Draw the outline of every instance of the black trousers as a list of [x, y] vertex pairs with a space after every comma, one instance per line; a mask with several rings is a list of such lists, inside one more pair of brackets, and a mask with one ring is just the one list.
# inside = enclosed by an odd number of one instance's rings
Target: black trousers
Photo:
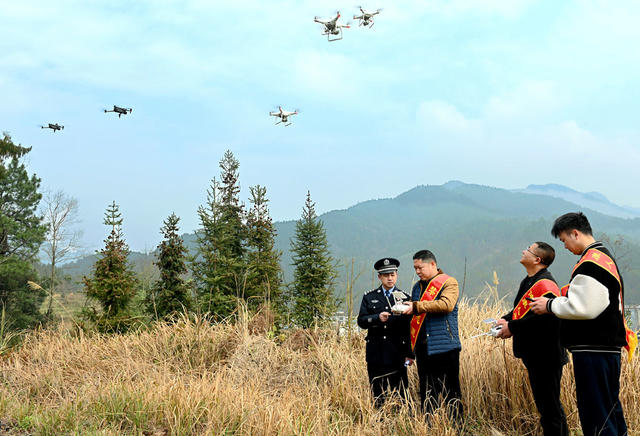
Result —
[[403, 365], [394, 367], [373, 365], [369, 364], [367, 368], [368, 370], [369, 381], [374, 398], [376, 407], [381, 407], [391, 391], [396, 390], [403, 399], [408, 385], [407, 368]]
[[427, 345], [418, 343], [415, 348], [416, 361], [419, 379], [420, 398], [424, 413], [431, 413], [443, 400], [451, 417], [455, 420], [461, 419], [463, 414], [462, 397], [459, 376], [459, 349], [429, 356], [427, 352]]
[[621, 362], [619, 353], [573, 352], [573, 358], [577, 405], [582, 429], [585, 436], [623, 436], [627, 434], [627, 428], [621, 404], [619, 400]]
[[560, 399], [561, 381], [563, 364], [559, 363], [555, 364], [551, 364], [537, 359], [523, 359], [523, 363], [527, 369], [530, 383], [535, 403], [540, 416], [540, 422], [545, 436], [569, 436], [569, 431], [565, 413]]

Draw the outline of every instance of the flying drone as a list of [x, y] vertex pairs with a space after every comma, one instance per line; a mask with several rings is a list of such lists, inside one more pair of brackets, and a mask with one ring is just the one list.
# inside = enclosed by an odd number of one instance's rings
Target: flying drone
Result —
[[359, 10], [361, 11], [361, 15], [354, 15], [354, 19], [359, 21], [359, 26], [365, 26], [371, 28], [374, 23], [373, 17], [378, 14], [379, 14], [382, 9], [378, 9], [374, 11], [368, 11], [364, 10], [362, 6], [358, 6]]
[[113, 108], [113, 110], [110, 110], [104, 109], [104, 113], [111, 112], [117, 113], [119, 118], [122, 116], [120, 115], [125, 115], [132, 112], [132, 108], [124, 108], [114, 105]]
[[300, 112], [298, 110], [290, 111], [286, 111], [282, 109], [279, 105], [278, 110], [279, 111], [273, 112], [269, 112], [269, 115], [274, 117], [279, 118], [279, 121], [276, 121], [276, 125], [281, 123], [285, 123], [284, 126], [288, 126], [292, 124], [292, 122], [288, 121], [289, 117], [295, 115], [296, 115]]
[[327, 35], [328, 42], [336, 41], [342, 39], [342, 28], [350, 28], [349, 24], [344, 25], [336, 23], [341, 16], [338, 10], [334, 19], [326, 20], [326, 21], [319, 19], [319, 17], [314, 17], [314, 21], [323, 25], [323, 30], [322, 35]]
[[46, 126], [39, 126], [43, 129], [48, 128], [46, 129], [51, 129], [54, 133], [57, 131], [64, 129], [64, 126], [62, 126], [56, 123], [54, 124], [48, 123], [48, 125]]

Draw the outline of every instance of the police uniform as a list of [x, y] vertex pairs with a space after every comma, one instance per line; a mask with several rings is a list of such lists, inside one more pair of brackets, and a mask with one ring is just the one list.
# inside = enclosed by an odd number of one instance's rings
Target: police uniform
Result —
[[[399, 315], [393, 314], [391, 308], [395, 303], [410, 302], [410, 296], [396, 287], [385, 292], [382, 283], [378, 288], [368, 291], [363, 296], [357, 322], [360, 327], [368, 330], [366, 338], [366, 357], [369, 380], [377, 407], [381, 406], [385, 398], [385, 390], [397, 389], [402, 396], [408, 384], [407, 369], [404, 364], [407, 357], [413, 358], [410, 345], [409, 328], [412, 315]], [[392, 258], [384, 258], [374, 263], [374, 268], [381, 274], [397, 271], [399, 261]], [[387, 312], [391, 314], [386, 322], [382, 322], [379, 315], [383, 312]]]

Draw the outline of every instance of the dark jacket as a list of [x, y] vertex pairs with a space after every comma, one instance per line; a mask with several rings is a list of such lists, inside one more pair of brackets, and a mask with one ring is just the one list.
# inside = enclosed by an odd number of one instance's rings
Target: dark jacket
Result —
[[[592, 277], [607, 288], [609, 295], [609, 304], [603, 312], [594, 319], [582, 320], [561, 319], [561, 335], [563, 345], [572, 351], [604, 351], [619, 352], [620, 348], [626, 344], [626, 337], [622, 314], [620, 310], [620, 294], [624, 295], [624, 284], [620, 275], [620, 283], [613, 275], [603, 268], [592, 262], [584, 262], [573, 271], [571, 279], [580, 274]], [[613, 259], [612, 255], [599, 241], [587, 247], [582, 256], [586, 254], [589, 249], [596, 249]], [[572, 291], [569, 287], [568, 297]]]
[[[357, 322], [360, 327], [368, 330], [366, 338], [366, 360], [368, 364], [393, 368], [402, 367], [406, 357], [414, 358], [411, 349], [409, 335], [409, 324], [411, 320], [411, 315], [391, 315], [387, 321], [383, 323], [379, 318], [379, 314], [384, 311], [391, 313], [391, 307], [394, 303], [393, 296], [387, 300], [381, 286], [364, 294], [362, 300]], [[409, 296], [397, 288], [393, 290], [402, 292], [404, 301], [410, 300]]]
[[[513, 310], [502, 318], [507, 320], [509, 329], [513, 335], [513, 351], [515, 356], [526, 361], [543, 361], [553, 364], [564, 364], [567, 360], [566, 352], [560, 342], [560, 320], [551, 314], [537, 315], [530, 310], [525, 316], [517, 320], [512, 320]], [[551, 273], [546, 268], [541, 270], [531, 277], [526, 277], [521, 281], [520, 286], [514, 301], [514, 309], [525, 293], [539, 280], [547, 279], [557, 283]]]

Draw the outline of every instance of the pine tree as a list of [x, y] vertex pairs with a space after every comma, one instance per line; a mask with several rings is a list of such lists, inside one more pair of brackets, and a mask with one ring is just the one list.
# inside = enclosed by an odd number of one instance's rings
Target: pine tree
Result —
[[244, 206], [239, 202], [238, 162], [228, 149], [220, 162], [221, 174], [221, 184], [214, 178], [210, 188], [207, 192], [207, 203], [197, 210], [201, 221], [201, 227], [198, 232], [198, 249], [193, 262], [193, 272], [196, 283], [200, 309], [211, 313], [218, 318], [226, 317], [235, 309], [238, 298], [242, 298], [245, 284], [245, 266], [244, 261], [246, 237], [246, 228], [244, 224]]
[[13, 143], [10, 136], [4, 132], [0, 145], [0, 308], [4, 308], [7, 325], [11, 328], [20, 329], [30, 327], [44, 320], [39, 310], [47, 294], [42, 288], [30, 289], [26, 281], [38, 282], [38, 278], [33, 264], [40, 246], [44, 240], [46, 229], [36, 211], [42, 196], [39, 192], [40, 180], [35, 174], [30, 176], [21, 160], [32, 149]]
[[160, 278], [147, 297], [147, 306], [149, 313], [160, 319], [170, 319], [174, 314], [191, 309], [191, 298], [188, 286], [183, 277], [187, 270], [185, 263], [187, 251], [179, 234], [178, 222], [181, 219], [172, 213], [165, 221], [161, 231], [165, 239], [158, 246], [158, 253], [155, 265], [159, 268]]
[[291, 289], [293, 303], [292, 320], [301, 327], [310, 327], [316, 322], [322, 322], [334, 313], [337, 306], [337, 301], [333, 294], [333, 283], [336, 277], [336, 270], [328, 246], [325, 229], [321, 220], [316, 216], [315, 206], [308, 191], [301, 218], [297, 223], [294, 237], [291, 241], [291, 248], [294, 271], [294, 279]]
[[281, 307], [282, 272], [280, 266], [281, 251], [275, 249], [276, 230], [269, 215], [268, 202], [266, 195], [266, 188], [258, 185], [250, 188], [252, 209], [248, 212], [247, 221], [247, 243], [248, 247], [247, 258], [247, 275], [245, 296], [250, 307], [255, 307], [263, 302], [271, 302], [273, 307]]
[[135, 295], [138, 284], [137, 279], [128, 260], [129, 249], [124, 240], [121, 229], [122, 219], [118, 206], [114, 201], [106, 210], [104, 224], [113, 228], [105, 242], [105, 246], [101, 251], [95, 264], [92, 278], [83, 277], [87, 298], [98, 301], [102, 309], [102, 314], [95, 311], [88, 311], [84, 314], [97, 325], [98, 331], [109, 332], [119, 332], [126, 331], [133, 323], [130, 311], [130, 302]]

